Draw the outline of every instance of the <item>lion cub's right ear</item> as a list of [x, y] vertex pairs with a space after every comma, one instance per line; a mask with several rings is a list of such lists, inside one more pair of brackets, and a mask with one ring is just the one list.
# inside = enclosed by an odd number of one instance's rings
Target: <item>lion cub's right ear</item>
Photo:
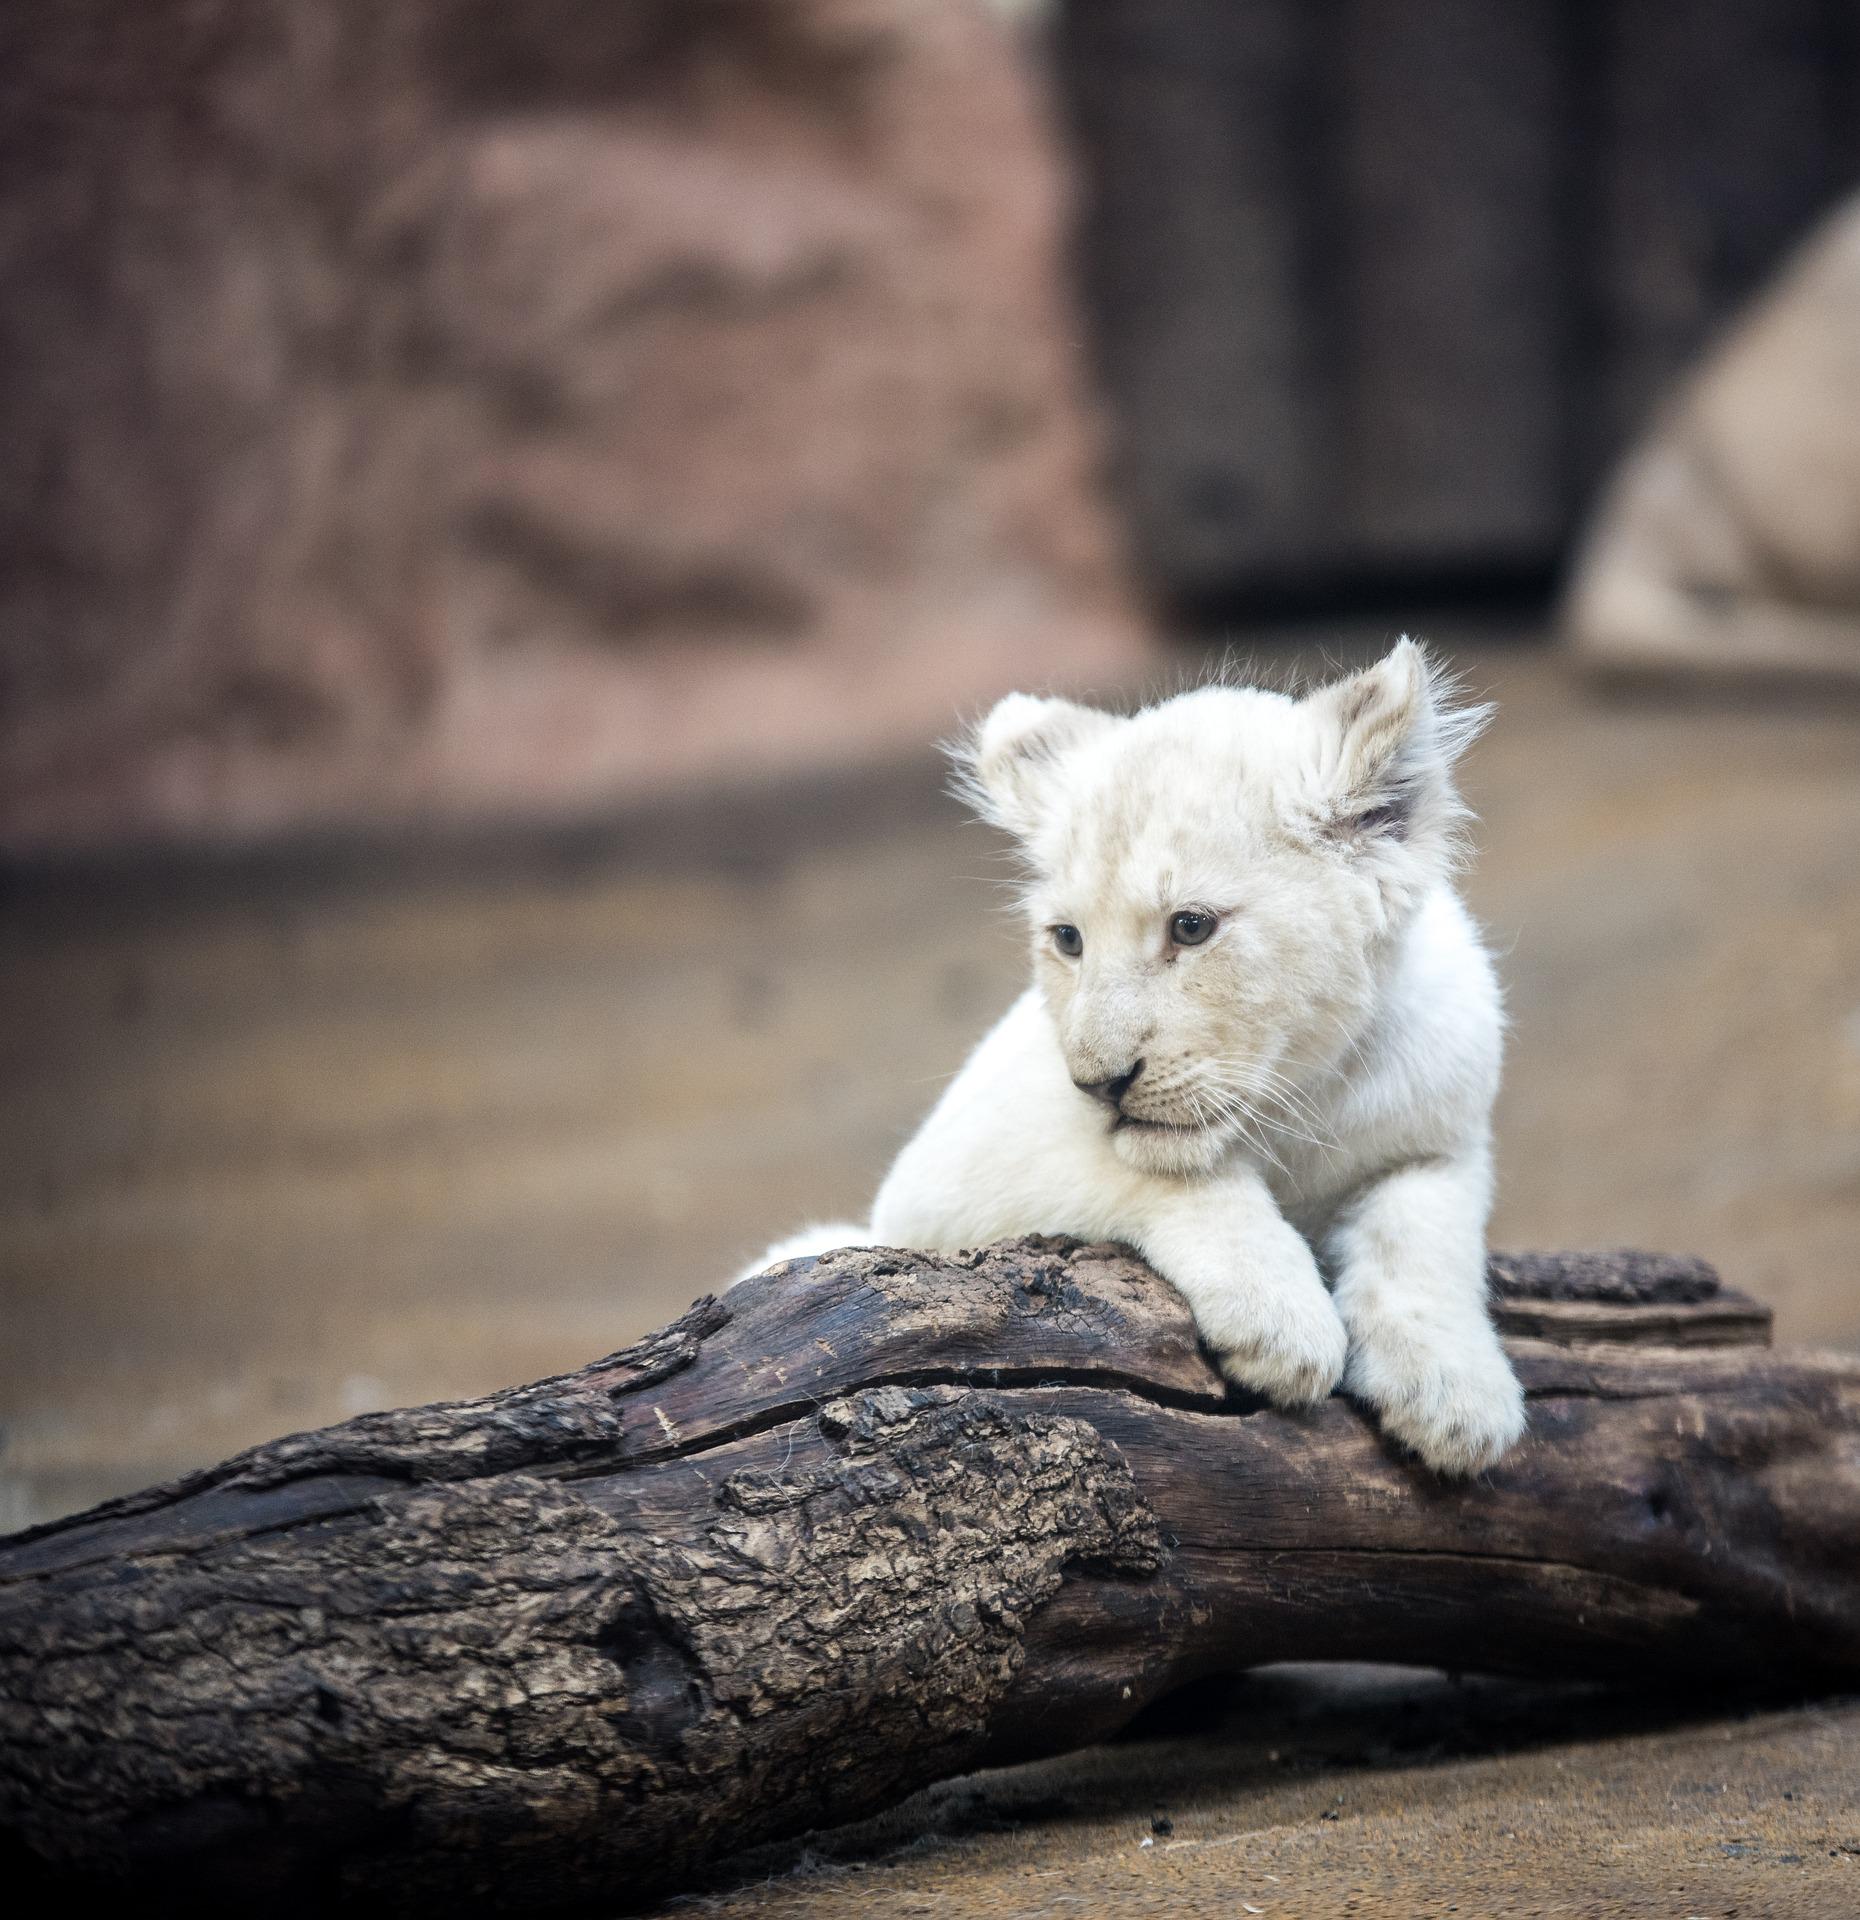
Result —
[[1118, 725], [1118, 717], [1064, 699], [1013, 693], [1002, 698], [965, 742], [953, 749], [961, 792], [982, 816], [1023, 839], [1038, 828], [1055, 788], [1058, 763], [1072, 749]]

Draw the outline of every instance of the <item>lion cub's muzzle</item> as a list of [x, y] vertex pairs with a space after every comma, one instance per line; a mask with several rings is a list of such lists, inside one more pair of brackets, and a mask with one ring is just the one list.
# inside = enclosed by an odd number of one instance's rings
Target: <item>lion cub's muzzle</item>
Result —
[[1143, 1071], [1145, 1063], [1144, 1058], [1139, 1058], [1123, 1073], [1108, 1078], [1089, 1081], [1075, 1078], [1073, 1083], [1081, 1091], [1110, 1108], [1121, 1116], [1123, 1099]]

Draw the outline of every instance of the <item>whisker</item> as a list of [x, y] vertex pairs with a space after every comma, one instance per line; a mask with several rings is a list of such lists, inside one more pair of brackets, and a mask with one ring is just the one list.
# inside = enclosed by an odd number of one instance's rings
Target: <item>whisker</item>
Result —
[[1282, 1172], [1286, 1170], [1269, 1144], [1272, 1133], [1308, 1146], [1329, 1159], [1341, 1151], [1341, 1146], [1311, 1097], [1285, 1074], [1261, 1062], [1245, 1069], [1233, 1063], [1208, 1062], [1203, 1071], [1228, 1114], [1254, 1146], [1268, 1155]]

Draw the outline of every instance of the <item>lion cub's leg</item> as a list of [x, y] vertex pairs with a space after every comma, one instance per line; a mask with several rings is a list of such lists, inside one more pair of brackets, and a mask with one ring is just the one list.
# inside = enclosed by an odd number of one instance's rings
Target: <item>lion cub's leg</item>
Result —
[[1379, 1179], [1354, 1198], [1326, 1237], [1336, 1271], [1335, 1300], [1351, 1338], [1345, 1389], [1374, 1408], [1385, 1431], [1412, 1448], [1428, 1465], [1443, 1473], [1472, 1474], [1495, 1462], [1521, 1435], [1525, 1422], [1522, 1392], [1488, 1316], [1484, 1232], [1490, 1193], [1489, 1166], [1482, 1155], [1414, 1163]]
[[1183, 1295], [1226, 1376], [1282, 1405], [1301, 1406], [1323, 1400], [1339, 1382], [1345, 1364], [1346, 1334], [1307, 1242], [1283, 1217], [1263, 1182], [1251, 1169], [1239, 1169], [1209, 1180], [1186, 1183], [1148, 1201], [1126, 1235], [1151, 1264]]
[[806, 1227], [771, 1244], [760, 1257], [736, 1274], [727, 1284], [732, 1287], [767, 1270], [771, 1266], [801, 1257], [817, 1256], [845, 1247], [860, 1247], [872, 1243], [871, 1229], [862, 1223], [831, 1222]]

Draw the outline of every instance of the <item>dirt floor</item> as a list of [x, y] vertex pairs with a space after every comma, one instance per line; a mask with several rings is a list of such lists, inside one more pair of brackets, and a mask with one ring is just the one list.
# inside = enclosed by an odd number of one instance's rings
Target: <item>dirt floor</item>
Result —
[[933, 1920], [970, 1913], [991, 1920], [1085, 1920], [1108, 1913], [1166, 1919], [1409, 1920], [1457, 1915], [1469, 1920], [1687, 1920], [1853, 1920], [1860, 1907], [1860, 1702], [1721, 1712], [1626, 1703], [1599, 1695], [1365, 1668], [1266, 1669], [1205, 1704], [1197, 1726], [1138, 1728], [1132, 1738], [1055, 1761], [944, 1784], [859, 1827], [732, 1864], [733, 1888], [680, 1901], [672, 1910], [724, 1920]]
[[[279, 868], [15, 878], [0, 915], [0, 1528], [45, 1517], [286, 1431], [375, 1406], [464, 1394], [579, 1363], [662, 1321], [804, 1217], [858, 1213], [887, 1157], [1017, 984], [1020, 942], [998, 910], [999, 848], [940, 799], [930, 763], [769, 803], [707, 805], [528, 851], [334, 853]], [[1462, 656], [1502, 714], [1467, 769], [1484, 824], [1471, 893], [1501, 955], [1515, 1027], [1500, 1129], [1503, 1188], [1493, 1237], [1506, 1246], [1642, 1243], [1700, 1251], [1776, 1306], [1779, 1338], [1860, 1347], [1860, 707], [1597, 700], [1539, 650], [1484, 646]], [[1273, 1762], [1231, 1732], [1128, 1747], [943, 1792], [926, 1841], [851, 1871], [791, 1879], [799, 1855], [769, 1863], [794, 1911], [1069, 1913], [1145, 1898], [1185, 1911], [1444, 1913], [1432, 1880], [1459, 1885], [1461, 1913], [1860, 1913], [1860, 1718], [1831, 1707], [1563, 1745], [1520, 1707], [1406, 1750], [1361, 1701], [1297, 1764]], [[1151, 1776], [1173, 1782], [1176, 1828], [1145, 1849]]]

